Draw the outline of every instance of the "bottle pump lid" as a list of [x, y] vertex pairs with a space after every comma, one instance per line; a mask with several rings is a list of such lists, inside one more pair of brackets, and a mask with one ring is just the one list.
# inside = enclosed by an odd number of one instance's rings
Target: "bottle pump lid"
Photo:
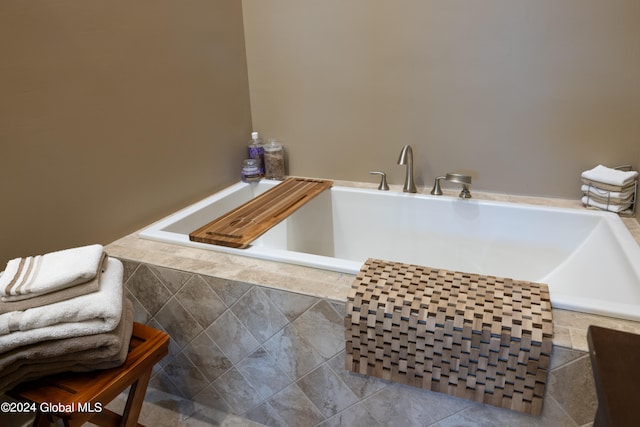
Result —
[[251, 136], [253, 140], [255, 140], [259, 139], [259, 132], [254, 131], [254, 132], [251, 133]]

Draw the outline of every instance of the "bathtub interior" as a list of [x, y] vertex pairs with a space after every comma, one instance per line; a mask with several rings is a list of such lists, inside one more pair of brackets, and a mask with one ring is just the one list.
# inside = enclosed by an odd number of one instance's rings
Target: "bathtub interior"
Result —
[[[355, 274], [366, 259], [370, 257], [460, 271], [505, 277], [549, 284], [555, 307], [582, 310], [588, 305], [590, 312], [609, 314], [623, 310], [631, 313], [623, 317], [639, 317], [640, 297], [640, 249], [615, 215], [601, 215], [597, 212], [542, 208], [514, 204], [408, 194], [336, 187], [322, 193], [255, 241], [250, 248], [243, 250], [189, 242], [188, 233], [254, 197], [276, 184], [264, 181], [257, 185], [238, 184], [156, 225], [154, 229], [141, 236], [199, 247]], [[602, 301], [603, 287], [614, 286], [617, 290], [606, 297], [608, 302]]]
[[248, 201], [272, 187], [274, 183], [270, 184], [264, 183], [250, 185], [248, 184], [238, 183], [221, 191], [158, 222], [145, 231], [155, 229], [172, 234], [187, 235], [198, 228], [221, 216]]
[[419, 199], [391, 193], [381, 195], [341, 188], [335, 188], [307, 204], [281, 224], [264, 235], [255, 245], [277, 249], [362, 262], [371, 257], [449, 269], [516, 278], [532, 281], [540, 280], [570, 257], [597, 226], [599, 219], [592, 217], [575, 218], [565, 213], [553, 213], [510, 206], [446, 199]]

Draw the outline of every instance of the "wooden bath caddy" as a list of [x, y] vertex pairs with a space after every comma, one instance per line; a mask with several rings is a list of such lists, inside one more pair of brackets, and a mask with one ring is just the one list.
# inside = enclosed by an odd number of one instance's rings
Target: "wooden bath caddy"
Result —
[[274, 187], [235, 209], [190, 233], [189, 237], [191, 241], [213, 244], [237, 248], [246, 248], [256, 239], [322, 192], [332, 186], [332, 181], [291, 177]]

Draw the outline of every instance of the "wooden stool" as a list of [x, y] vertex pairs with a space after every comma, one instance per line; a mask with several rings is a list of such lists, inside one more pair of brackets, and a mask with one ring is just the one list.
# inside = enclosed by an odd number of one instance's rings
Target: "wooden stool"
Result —
[[[20, 401], [35, 403], [38, 408], [33, 426], [38, 427], [48, 426], [54, 421], [54, 417], [62, 418], [66, 427], [82, 426], [86, 421], [102, 426], [134, 426], [145, 427], [137, 423], [153, 366], [168, 354], [169, 336], [165, 333], [134, 322], [128, 357], [122, 366], [110, 369], [78, 373], [66, 373], [53, 375], [34, 381], [22, 383], [6, 394]], [[131, 385], [125, 408], [122, 417], [104, 407], [110, 402]], [[75, 411], [54, 413], [40, 410], [43, 406], [54, 404], [61, 408], [75, 408]]]

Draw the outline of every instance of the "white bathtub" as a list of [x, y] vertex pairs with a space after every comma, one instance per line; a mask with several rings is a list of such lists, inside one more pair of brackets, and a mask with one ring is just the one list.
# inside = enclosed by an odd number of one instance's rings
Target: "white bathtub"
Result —
[[256, 184], [238, 183], [168, 217], [143, 230], [139, 235], [143, 238], [271, 260], [355, 274], [368, 257], [544, 283], [549, 285], [553, 307], [636, 320], [640, 320], [640, 248], [618, 216], [610, 213], [587, 210], [554, 208], [442, 196], [390, 192], [334, 186], [330, 191], [326, 191], [266, 233], [248, 249], [236, 249], [189, 241], [189, 233], [276, 184], [273, 180]]

